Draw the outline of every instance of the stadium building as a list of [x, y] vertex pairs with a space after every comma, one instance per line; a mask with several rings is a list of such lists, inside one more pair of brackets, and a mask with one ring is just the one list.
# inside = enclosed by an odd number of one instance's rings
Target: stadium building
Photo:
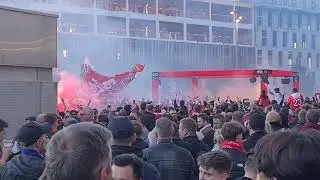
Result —
[[301, 80], [308, 84], [316, 84], [317, 71], [320, 65], [320, 44], [318, 45], [320, 26], [320, 18], [319, 14], [320, 0], [0, 0], [4, 4], [58, 14], [60, 17], [57, 29], [59, 33], [58, 58], [60, 68], [78, 73], [85, 57], [88, 57], [97, 71], [107, 74], [114, 74], [126, 70], [132, 65], [138, 63], [146, 66], [142, 85], [148, 88], [151, 80], [151, 72], [177, 70], [226, 69], [268, 68], [275, 69], [292, 69], [301, 73]]

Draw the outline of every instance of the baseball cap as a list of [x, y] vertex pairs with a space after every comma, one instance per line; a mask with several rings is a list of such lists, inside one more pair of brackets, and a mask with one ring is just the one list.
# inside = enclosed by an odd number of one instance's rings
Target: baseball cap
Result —
[[132, 137], [134, 133], [133, 128], [133, 126], [129, 118], [125, 117], [117, 117], [110, 120], [108, 125], [107, 127], [112, 133], [114, 139], [123, 139]]
[[18, 141], [20, 145], [27, 147], [32, 145], [36, 143], [39, 138], [44, 134], [47, 134], [46, 130], [38, 123], [36, 122], [31, 122], [24, 124], [19, 130], [17, 136], [17, 141]]

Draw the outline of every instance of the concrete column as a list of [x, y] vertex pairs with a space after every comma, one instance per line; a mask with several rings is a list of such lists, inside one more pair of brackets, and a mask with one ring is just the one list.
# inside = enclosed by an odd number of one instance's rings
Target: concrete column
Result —
[[184, 35], [184, 39], [186, 42], [187, 38], [187, 25], [185, 21], [184, 23], [183, 31]]
[[159, 0], [156, 0], [156, 15], [160, 14], [159, 13]]
[[98, 33], [98, 25], [97, 20], [97, 16], [94, 12], [93, 16], [93, 20], [94, 30], [94, 35], [97, 35]]
[[210, 1], [209, 4], [209, 20], [212, 20], [212, 1]]
[[183, 0], [183, 16], [186, 17], [187, 17], [187, 11], [186, 0]]
[[126, 36], [129, 37], [130, 35], [130, 22], [129, 17], [126, 17]]
[[159, 39], [160, 39], [160, 33], [159, 20], [157, 20], [156, 23], [156, 38]]
[[209, 26], [209, 42], [212, 42], [213, 41], [212, 32], [212, 26]]
[[126, 10], [129, 11], [129, 0], [126, 0]]

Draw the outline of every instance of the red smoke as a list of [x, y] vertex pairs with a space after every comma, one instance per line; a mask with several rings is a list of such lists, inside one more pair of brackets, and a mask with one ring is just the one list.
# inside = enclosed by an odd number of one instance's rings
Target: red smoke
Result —
[[58, 110], [60, 111], [64, 111], [64, 105], [66, 106], [67, 110], [78, 110], [77, 106], [79, 105], [83, 106], [87, 106], [90, 102], [90, 106], [97, 107], [95, 108], [101, 107], [101, 103], [98, 97], [99, 97], [97, 93], [93, 90], [77, 76], [66, 72], [61, 72], [60, 75], [60, 79], [58, 85]]

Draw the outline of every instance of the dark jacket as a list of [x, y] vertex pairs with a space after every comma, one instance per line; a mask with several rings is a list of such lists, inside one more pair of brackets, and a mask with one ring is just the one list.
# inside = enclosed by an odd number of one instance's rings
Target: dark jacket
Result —
[[250, 135], [246, 141], [244, 141], [243, 145], [246, 152], [248, 152], [253, 148], [254, 148], [259, 139], [266, 135], [266, 132], [264, 131], [259, 131], [255, 133], [251, 135]]
[[246, 159], [246, 153], [239, 151], [231, 149], [221, 149], [230, 155], [232, 160], [232, 167], [230, 179], [235, 179], [244, 176], [245, 172], [244, 170]]
[[161, 175], [161, 180], [195, 180], [196, 176], [196, 166], [192, 156], [190, 152], [183, 148], [179, 147], [171, 142], [163, 142], [165, 143], [160, 143], [152, 147], [143, 150], [143, 159], [147, 162], [152, 164], [156, 166], [159, 171]]
[[246, 177], [242, 177], [235, 179], [236, 180], [253, 180], [253, 179]]
[[142, 114], [141, 119], [142, 123], [145, 125], [149, 132], [153, 130], [155, 126], [155, 123], [156, 119], [155, 114], [152, 113], [147, 111], [142, 111], [141, 114]]
[[[118, 155], [127, 154], [134, 154], [138, 156], [140, 158], [142, 158], [142, 149], [137, 148], [128, 146], [112, 145], [112, 157], [114, 157]], [[144, 162], [143, 177], [144, 180], [160, 180], [160, 174], [156, 167], [149, 163]]]
[[142, 158], [142, 149], [134, 147], [128, 146], [117, 145], [113, 145], [111, 146], [112, 152], [112, 157], [114, 157], [118, 155], [127, 154], [134, 154], [138, 156], [140, 158]]
[[178, 146], [182, 148], [187, 149], [191, 154], [192, 149], [191, 145], [186, 142], [185, 142], [180, 139], [175, 138], [177, 139], [172, 139], [173, 143]]
[[311, 129], [315, 130], [320, 131], [320, 125], [319, 124], [309, 123], [305, 123], [304, 128], [303, 126], [302, 131], [306, 131]]
[[45, 163], [44, 158], [39, 155], [38, 156], [34, 155], [30, 155], [20, 154], [15, 156], [2, 167], [0, 168], [1, 180], [37, 180], [41, 175], [45, 167]]
[[215, 132], [213, 128], [212, 127], [208, 127], [201, 131], [201, 132], [204, 136], [204, 137], [202, 141], [211, 149], [213, 148], [214, 144], [214, 136]]
[[201, 141], [199, 140], [197, 136], [189, 136], [182, 139], [182, 140], [187, 143], [191, 146], [191, 153], [195, 161], [196, 161], [198, 157], [205, 153], [210, 151], [211, 149], [205, 144]]
[[148, 143], [146, 143], [143, 139], [139, 138], [136, 138], [136, 142], [135, 140], [132, 144], [132, 147], [138, 148], [142, 150], [148, 148], [149, 147]]

